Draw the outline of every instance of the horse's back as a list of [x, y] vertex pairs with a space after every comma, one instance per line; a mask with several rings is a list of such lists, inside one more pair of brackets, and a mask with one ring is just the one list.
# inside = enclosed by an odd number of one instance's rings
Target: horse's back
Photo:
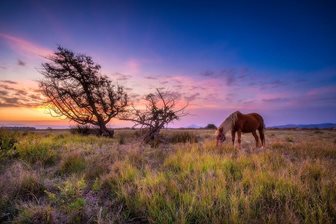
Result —
[[262, 116], [257, 113], [249, 113], [251, 114], [246, 114], [242, 116], [242, 126], [241, 128], [243, 132], [249, 132], [254, 131], [258, 129], [264, 129], [265, 127], [264, 122]]
[[262, 116], [260, 114], [256, 113], [251, 113], [250, 115], [255, 118], [258, 122], [259, 123], [258, 127], [259, 125], [258, 129], [260, 128], [264, 129], [265, 127], [264, 121]]

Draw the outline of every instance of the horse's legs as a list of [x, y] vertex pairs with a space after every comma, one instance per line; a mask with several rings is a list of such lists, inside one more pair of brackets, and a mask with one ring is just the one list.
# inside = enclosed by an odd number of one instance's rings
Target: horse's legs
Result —
[[259, 133], [262, 144], [263, 147], [265, 144], [265, 140], [264, 131], [261, 127], [261, 129], [259, 129]]
[[258, 148], [260, 144], [259, 143], [259, 139], [257, 134], [256, 131], [252, 131], [252, 133], [255, 139], [256, 143], [256, 147]]
[[231, 132], [232, 138], [232, 142], [234, 147], [235, 137], [235, 133], [236, 133], [233, 129]]
[[238, 134], [237, 132], [238, 136], [238, 149], [242, 148], [241, 147], [241, 130], [238, 130]]

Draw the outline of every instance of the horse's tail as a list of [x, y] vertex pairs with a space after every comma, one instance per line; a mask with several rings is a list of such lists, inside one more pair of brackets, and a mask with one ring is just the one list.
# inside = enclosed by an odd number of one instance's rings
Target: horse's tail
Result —
[[261, 128], [264, 130], [266, 128], [264, 120], [260, 115], [261, 121]]
[[266, 127], [265, 125], [264, 118], [263, 117], [259, 115], [260, 120], [261, 124], [260, 127], [263, 131]]
[[265, 127], [266, 129], [265, 124], [263, 117], [259, 115], [261, 123], [259, 130], [260, 137], [262, 144], [263, 147], [265, 144]]

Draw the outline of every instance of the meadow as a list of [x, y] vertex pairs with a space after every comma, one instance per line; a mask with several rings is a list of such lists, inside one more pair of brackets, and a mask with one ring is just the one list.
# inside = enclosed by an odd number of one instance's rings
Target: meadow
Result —
[[266, 148], [256, 150], [254, 140], [251, 134], [242, 135], [242, 149], [238, 150], [233, 147], [230, 138], [220, 147], [215, 147], [214, 130], [165, 130], [161, 133], [167, 141], [154, 148], [140, 143], [139, 132], [135, 130], [116, 130], [115, 138], [76, 135], [66, 131], [18, 132], [0, 131], [1, 144], [0, 157], [0, 222], [5, 223], [336, 223], [336, 131], [318, 130], [266, 130]]

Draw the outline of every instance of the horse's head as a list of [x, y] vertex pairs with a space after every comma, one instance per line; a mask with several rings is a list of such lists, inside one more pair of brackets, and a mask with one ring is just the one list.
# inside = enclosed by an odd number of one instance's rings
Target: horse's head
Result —
[[219, 144], [219, 143], [223, 143], [225, 140], [226, 139], [225, 134], [222, 127], [221, 127], [217, 129], [216, 132], [216, 146], [220, 145]]

